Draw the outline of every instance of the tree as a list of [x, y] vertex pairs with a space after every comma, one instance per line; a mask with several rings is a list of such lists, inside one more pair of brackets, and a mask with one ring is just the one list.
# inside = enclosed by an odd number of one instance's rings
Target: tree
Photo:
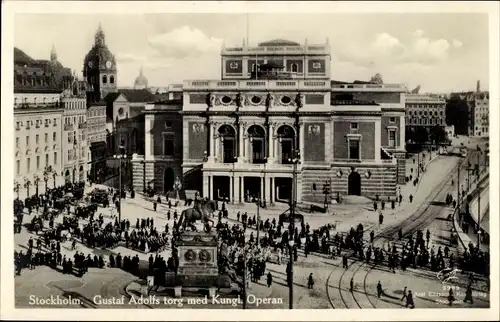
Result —
[[424, 144], [425, 143], [428, 141], [428, 134], [427, 130], [423, 127], [417, 127], [415, 133], [415, 139], [416, 143], [420, 144]]
[[439, 125], [434, 125], [430, 130], [430, 139], [436, 143], [442, 143], [446, 141], [447, 136], [446, 132], [443, 127]]
[[469, 106], [466, 100], [461, 98], [456, 94], [452, 94], [446, 104], [445, 110], [446, 122], [447, 125], [454, 125], [455, 129], [455, 133], [461, 135], [468, 135]]

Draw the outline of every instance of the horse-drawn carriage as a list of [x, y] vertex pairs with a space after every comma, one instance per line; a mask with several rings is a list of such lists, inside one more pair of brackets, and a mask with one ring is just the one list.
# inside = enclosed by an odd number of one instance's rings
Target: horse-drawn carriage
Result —
[[147, 197], [152, 198], [156, 194], [155, 189], [154, 189], [151, 187], [146, 187], [148, 188], [144, 189], [144, 193]]
[[103, 207], [107, 207], [109, 204], [109, 195], [107, 191], [105, 190], [96, 188], [91, 192], [90, 197], [91, 202], [97, 204], [102, 204]]

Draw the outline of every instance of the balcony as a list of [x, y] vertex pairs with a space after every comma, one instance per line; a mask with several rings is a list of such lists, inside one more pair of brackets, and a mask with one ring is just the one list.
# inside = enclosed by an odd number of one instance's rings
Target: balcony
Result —
[[74, 129], [73, 124], [65, 124], [64, 127], [64, 131], [72, 131]]
[[79, 123], [78, 127], [79, 129], [83, 129], [87, 128], [87, 122], [82, 122], [84, 123]]
[[330, 89], [330, 85], [328, 81], [306, 80], [274, 80], [260, 79], [258, 80], [237, 80], [231, 81], [209, 80], [199, 80], [185, 81], [183, 85], [183, 90], [189, 91], [210, 90], [261, 90], [265, 91], [270, 90], [294, 90], [298, 91], [303, 90], [320, 90], [327, 91]]
[[224, 47], [221, 51], [221, 55], [239, 56], [252, 55], [295, 55], [305, 55], [309, 54], [320, 55], [330, 55], [330, 46], [325, 44], [320, 45], [314, 45], [292, 46], [272, 46], [250, 47]]
[[383, 92], [405, 92], [406, 88], [404, 84], [331, 84], [331, 89], [337, 92], [343, 92], [341, 91], [352, 92], [353, 90], [357, 91], [361, 91], [376, 92], [378, 91]]

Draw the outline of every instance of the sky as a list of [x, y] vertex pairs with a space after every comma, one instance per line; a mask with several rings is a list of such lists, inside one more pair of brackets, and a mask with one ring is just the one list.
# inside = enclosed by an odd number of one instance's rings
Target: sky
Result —
[[52, 46], [56, 48], [59, 61], [65, 66], [75, 70], [81, 75], [84, 57], [93, 45], [95, 33], [100, 22], [106, 36], [106, 44], [117, 60], [119, 87], [132, 87], [142, 65], [150, 87], [162, 87], [185, 80], [204, 79], [220, 79], [220, 53], [222, 45], [231, 46], [241, 45], [246, 37], [251, 45], [267, 40], [281, 38], [303, 43], [307, 40], [309, 44], [323, 44], [328, 40], [331, 50], [331, 79], [344, 81], [367, 80], [376, 73], [380, 73], [385, 83], [405, 83], [410, 90], [421, 84], [421, 92], [440, 92], [475, 90], [476, 80], [480, 80], [483, 90], [488, 88], [488, 15], [476, 13], [448, 13], [380, 14], [376, 13], [308, 14], [195, 14], [126, 14], [104, 15], [76, 14], [16, 14], [14, 22], [14, 45], [36, 59], [49, 59]]

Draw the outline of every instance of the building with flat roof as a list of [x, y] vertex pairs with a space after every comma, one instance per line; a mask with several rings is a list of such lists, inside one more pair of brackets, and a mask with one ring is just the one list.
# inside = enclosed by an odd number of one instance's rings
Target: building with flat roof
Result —
[[[323, 202], [322, 186], [328, 186], [332, 195], [396, 196], [396, 184], [405, 182], [405, 86], [401, 84], [385, 84], [370, 82], [339, 82], [330, 80], [330, 48], [328, 44], [303, 44], [281, 39], [261, 43], [257, 46], [225, 47], [221, 50], [222, 76], [219, 80], [185, 80], [181, 87], [172, 88], [166, 101], [147, 105], [145, 109], [145, 155], [136, 155], [132, 161], [136, 185], [147, 184], [164, 191], [172, 190], [178, 178], [186, 189], [198, 190], [203, 196], [213, 199], [228, 199], [232, 202], [244, 202], [258, 196], [269, 203], [290, 200], [292, 191], [292, 179], [296, 173], [296, 200]], [[295, 158], [301, 162], [294, 165]]]

